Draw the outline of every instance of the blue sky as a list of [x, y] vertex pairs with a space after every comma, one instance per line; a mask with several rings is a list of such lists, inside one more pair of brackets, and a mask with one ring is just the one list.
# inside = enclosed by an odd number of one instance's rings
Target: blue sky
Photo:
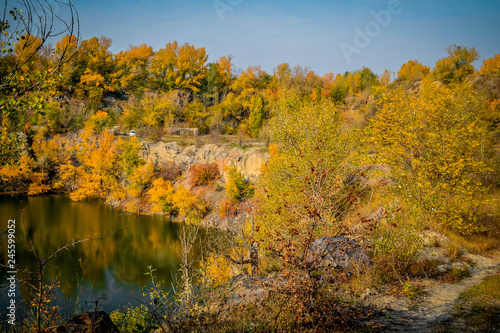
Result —
[[432, 68], [437, 60], [446, 56], [446, 46], [453, 44], [476, 48], [482, 58], [475, 64], [478, 69], [483, 60], [500, 53], [500, 1], [428, 0], [357, 0], [332, 1], [226, 0], [73, 0], [79, 13], [81, 34], [84, 39], [103, 35], [113, 40], [111, 50], [116, 53], [133, 45], [147, 44], [157, 50], [174, 40], [206, 48], [210, 62], [231, 54], [235, 66], [244, 70], [250, 65], [261, 65], [264, 70], [271, 72], [280, 63], [307, 66], [320, 75], [330, 72], [337, 73], [356, 70], [366, 66], [379, 75], [386, 69], [396, 73], [401, 65], [414, 58]]

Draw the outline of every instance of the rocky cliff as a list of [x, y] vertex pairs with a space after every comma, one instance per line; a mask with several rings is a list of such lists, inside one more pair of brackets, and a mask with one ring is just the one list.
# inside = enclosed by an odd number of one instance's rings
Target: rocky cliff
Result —
[[218, 163], [220, 174], [224, 175], [224, 166], [235, 166], [241, 171], [246, 178], [253, 182], [257, 180], [261, 173], [261, 166], [269, 161], [270, 154], [261, 148], [254, 148], [242, 149], [238, 147], [231, 147], [223, 145], [208, 144], [200, 147], [194, 145], [183, 147], [174, 142], [166, 143], [160, 142], [155, 144], [143, 143], [143, 149], [141, 152], [142, 157], [147, 161], [158, 163], [172, 162], [183, 165], [187, 171], [193, 165], [200, 163]]

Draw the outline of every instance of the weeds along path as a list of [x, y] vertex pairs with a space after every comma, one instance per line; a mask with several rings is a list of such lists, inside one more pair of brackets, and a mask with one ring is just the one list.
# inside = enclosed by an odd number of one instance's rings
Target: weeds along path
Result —
[[456, 284], [442, 284], [428, 288], [424, 297], [420, 302], [412, 304], [399, 300], [392, 302], [385, 301], [387, 307], [386, 318], [383, 320], [388, 329], [397, 332], [424, 332], [431, 331], [432, 327], [438, 325], [452, 316], [454, 308], [459, 300], [459, 295], [470, 287], [481, 283], [483, 279], [489, 276], [500, 272], [500, 254], [496, 253], [493, 257], [484, 257], [479, 255], [467, 254], [466, 257], [474, 262], [470, 277], [465, 278]]

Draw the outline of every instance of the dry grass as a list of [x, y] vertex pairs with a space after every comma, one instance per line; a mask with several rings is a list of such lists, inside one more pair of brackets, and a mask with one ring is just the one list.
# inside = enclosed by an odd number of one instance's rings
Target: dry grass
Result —
[[462, 304], [456, 307], [454, 317], [464, 320], [465, 324], [468, 328], [473, 328], [482, 332], [497, 332], [500, 327], [500, 273], [485, 279], [481, 284], [471, 287], [460, 296]]
[[463, 247], [459, 244], [452, 241], [445, 243], [444, 245], [445, 255], [449, 257], [452, 260], [456, 260], [460, 258], [464, 254]]

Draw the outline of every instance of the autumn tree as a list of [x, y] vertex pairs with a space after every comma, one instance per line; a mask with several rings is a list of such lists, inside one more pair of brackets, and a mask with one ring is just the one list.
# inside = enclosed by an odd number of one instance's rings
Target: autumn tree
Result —
[[[29, 149], [33, 140], [31, 126], [37, 117], [43, 117], [43, 111], [46, 104], [54, 94], [55, 88], [56, 74], [61, 66], [69, 57], [53, 57], [48, 46], [48, 41], [56, 36], [67, 33], [78, 35], [77, 14], [73, 5], [68, 1], [62, 1], [58, 3], [62, 12], [56, 13], [52, 4], [48, 1], [34, 1], [28, 0], [20, 2], [13, 6], [6, 1], [0, 12], [0, 78], [0, 125], [2, 129], [0, 143], [0, 170], [2, 187], [6, 183], [14, 186], [9, 188], [19, 190], [26, 184], [25, 177], [31, 173], [33, 157], [21, 154], [22, 149]], [[68, 48], [63, 48], [60, 54], [69, 54]], [[24, 132], [21, 137], [20, 131]]]
[[196, 99], [186, 105], [184, 109], [184, 118], [183, 120], [187, 122], [190, 127], [199, 129], [201, 134], [205, 134], [208, 132], [209, 124], [208, 125], [209, 115], [210, 115], [205, 106], [200, 100]]
[[416, 81], [420, 81], [426, 75], [430, 72], [430, 67], [422, 65], [419, 61], [415, 60], [411, 60], [404, 64], [403, 64], [397, 74], [399, 81], [409, 81], [407, 82]]
[[209, 64], [207, 74], [203, 82], [202, 86], [202, 92], [206, 99], [206, 103], [216, 104], [223, 100], [228, 92], [229, 92], [229, 88], [233, 80], [232, 68], [233, 66], [231, 62], [232, 58], [229, 56], [219, 58], [217, 62]]
[[407, 93], [402, 88], [389, 92], [384, 99], [382, 108], [367, 129], [367, 141], [375, 147], [379, 161], [393, 167], [392, 174], [401, 190], [403, 196], [417, 205], [423, 211], [449, 227], [466, 234], [480, 230], [478, 222], [478, 208], [482, 203], [481, 194], [486, 189], [481, 180], [483, 175], [490, 172], [488, 152], [491, 152], [492, 143], [485, 123], [481, 118], [487, 105], [479, 99], [471, 84], [467, 83], [439, 87], [430, 79], [424, 79], [419, 93]]
[[103, 133], [105, 130], [110, 128], [113, 123], [112, 119], [108, 113], [103, 111], [98, 111], [93, 115], [85, 122], [85, 126], [86, 136]]
[[292, 88], [293, 83], [292, 79], [292, 70], [291, 66], [287, 63], [283, 63], [278, 65], [274, 71], [273, 75], [277, 83], [278, 87], [282, 90], [286, 90]]
[[231, 92], [227, 94], [226, 98], [220, 105], [219, 109], [222, 114], [222, 118], [229, 124], [233, 125], [230, 132], [237, 132], [236, 130], [237, 126], [245, 122], [245, 121], [249, 115], [250, 109], [253, 105], [255, 101], [253, 98], [260, 93], [267, 87], [271, 79], [269, 75], [258, 66], [250, 66], [235, 79], [231, 85]]
[[[18, 3], [19, 7], [10, 7], [6, 1], [0, 23], [0, 47], [2, 55], [2, 75], [0, 75], [0, 94], [8, 91], [11, 84], [17, 85], [18, 75], [21, 69], [32, 66], [36, 63], [51, 38], [65, 34], [79, 36], [78, 15], [75, 8], [71, 2], [67, 1], [57, 2], [63, 15], [54, 10], [53, 4], [49, 1], [33, 1], [29, 0]], [[70, 58], [73, 50], [68, 47], [61, 47], [58, 52], [59, 58], [54, 60], [45, 73], [46, 77], [40, 77], [41, 80], [28, 82], [25, 90], [21, 91], [17, 89], [15, 94], [18, 98], [43, 89], [43, 81], [58, 71], [60, 66]]]
[[123, 51], [116, 55], [117, 66], [118, 70], [114, 73], [114, 77], [119, 81], [119, 86], [127, 91], [130, 91], [134, 93], [141, 93], [145, 87], [145, 82], [147, 82], [149, 74], [148, 70], [154, 53], [152, 47], [142, 43], [140, 46], [131, 46], [127, 51]]
[[76, 201], [88, 198], [109, 198], [120, 199], [124, 197], [124, 190], [120, 185], [120, 181], [122, 172], [117, 142], [115, 141], [113, 133], [105, 130], [112, 124], [112, 120], [106, 112], [99, 111], [86, 122], [84, 131], [82, 135], [82, 140], [75, 152], [75, 157], [79, 164], [67, 163], [65, 167], [69, 177], [72, 175], [79, 175], [74, 185], [74, 190], [70, 195], [71, 199]]
[[80, 91], [88, 98], [87, 106], [90, 110], [94, 110], [94, 111], [103, 106], [103, 98], [105, 93], [108, 92], [114, 91], [114, 88], [107, 83], [104, 76], [87, 68], [83, 74], [80, 78], [79, 87], [80, 85]]
[[490, 74], [499, 76], [500, 74], [500, 54], [498, 54], [493, 57], [488, 59], [484, 59], [480, 72], [480, 74]]
[[438, 80], [446, 84], [463, 82], [465, 78], [473, 74], [474, 72], [474, 67], [472, 63], [480, 57], [474, 47], [468, 48], [463, 46], [451, 45], [446, 49], [448, 56], [437, 61], [433, 73]]
[[127, 139], [120, 138], [117, 142], [117, 147], [119, 151], [119, 162], [122, 168], [127, 176], [131, 176], [132, 172], [142, 165], [145, 164], [144, 160], [139, 157], [139, 153], [142, 148], [141, 144], [136, 137], [125, 138]]
[[[112, 54], [109, 49], [113, 40], [109, 38], [102, 36], [80, 41], [77, 50], [72, 58], [64, 64], [62, 69], [63, 75], [60, 82], [61, 88], [69, 92], [74, 92], [78, 98], [87, 100], [87, 110], [95, 111], [101, 107], [104, 103], [104, 96], [115, 91], [117, 87], [113, 76], [116, 70], [116, 62]], [[68, 47], [73, 48], [77, 40], [72, 37], [64, 37], [58, 45], [65, 45]]]
[[[154, 165], [150, 162], [146, 163], [141, 163], [136, 165], [128, 175], [128, 180], [129, 182], [128, 187], [128, 191], [129, 195], [133, 198], [138, 198], [142, 196], [147, 188], [151, 186], [155, 176], [155, 169]], [[135, 211], [138, 211], [138, 207], [136, 207]]]
[[349, 92], [349, 88], [347, 80], [348, 73], [344, 74], [346, 75], [337, 74], [334, 80], [329, 83], [326, 89], [329, 97], [335, 102], [340, 103], [345, 103], [345, 100]]
[[363, 67], [362, 69], [348, 74], [346, 77], [346, 84], [349, 88], [349, 92], [351, 95], [355, 95], [370, 88], [374, 86], [379, 85], [379, 81], [377, 75], [372, 72], [370, 68]]
[[271, 158], [264, 169], [258, 190], [258, 211], [259, 240], [264, 244], [266, 249], [280, 257], [284, 266], [304, 269], [308, 274], [315, 269], [307, 260], [312, 243], [319, 237], [340, 235], [346, 233], [346, 227], [343, 222], [343, 218], [356, 201], [357, 195], [356, 175], [349, 161], [349, 157], [354, 148], [354, 138], [349, 136], [343, 129], [339, 110], [328, 99], [316, 103], [299, 97], [297, 93], [291, 92], [282, 95], [274, 111], [271, 126], [273, 141], [277, 144], [270, 147]]
[[164, 180], [163, 178], [156, 178], [152, 183], [151, 187], [148, 191], [150, 198], [149, 200], [152, 205], [152, 213], [162, 213], [177, 216], [177, 218], [188, 222], [193, 221], [197, 221], [203, 217], [207, 212], [208, 206], [204, 199], [199, 195], [190, 191], [184, 187], [180, 185], [174, 188], [172, 182]]
[[174, 203], [173, 196], [175, 190], [170, 181], [167, 181], [162, 178], [158, 178], [153, 181], [152, 186], [148, 191], [150, 198], [149, 200], [152, 205], [152, 209], [151, 209], [153, 213], [161, 213], [172, 214], [176, 213], [177, 208]]
[[177, 89], [187, 92], [199, 92], [203, 80], [206, 74], [206, 69], [205, 64], [208, 58], [204, 48], [197, 48], [187, 43], [181, 46], [175, 41], [168, 44], [162, 49], [156, 52], [151, 61], [150, 72], [152, 76], [152, 85], [154, 89], [159, 89], [165, 91], [169, 91]]
[[259, 137], [260, 130], [263, 123], [267, 116], [267, 106], [263, 94], [259, 94], [252, 97], [249, 113], [248, 123], [249, 133], [251, 137], [255, 138]]

